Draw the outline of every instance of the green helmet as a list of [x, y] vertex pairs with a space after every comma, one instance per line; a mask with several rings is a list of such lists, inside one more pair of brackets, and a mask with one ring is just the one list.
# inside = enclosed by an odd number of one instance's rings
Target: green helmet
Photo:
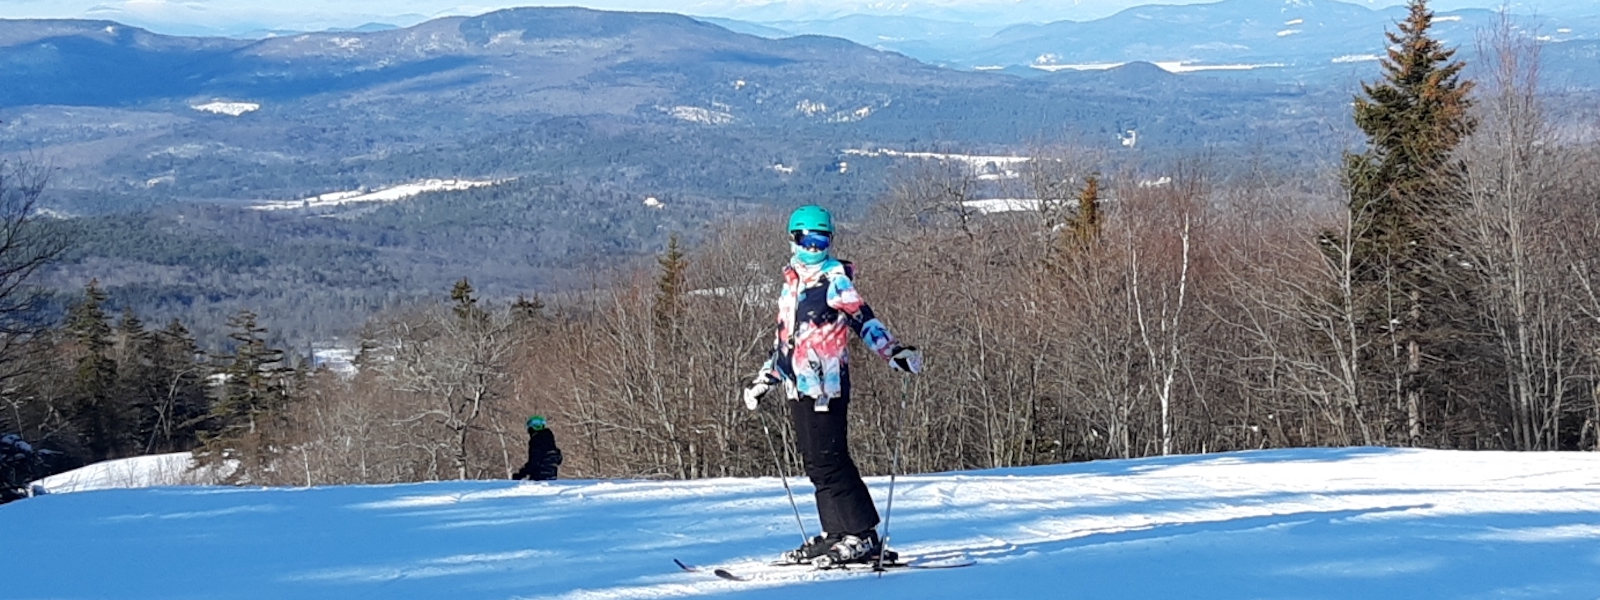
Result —
[[545, 417], [538, 415], [533, 415], [528, 418], [527, 423], [527, 428], [531, 430], [538, 431], [545, 429], [547, 425]]
[[817, 205], [805, 205], [794, 210], [789, 219], [788, 231], [792, 232], [804, 230], [833, 233], [833, 226], [830, 213], [822, 207]]

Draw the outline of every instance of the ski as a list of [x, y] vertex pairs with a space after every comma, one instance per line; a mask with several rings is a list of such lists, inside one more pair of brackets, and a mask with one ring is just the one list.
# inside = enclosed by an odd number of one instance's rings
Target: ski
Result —
[[[750, 579], [739, 576], [723, 568], [717, 568], [712, 571], [712, 574], [720, 578], [735, 581], [750, 581]], [[673, 561], [679, 568], [686, 572], [695, 573], [703, 573], [702, 569], [696, 566], [687, 564], [679, 559], [674, 558]]]
[[[820, 572], [870, 573], [904, 569], [927, 570], [961, 568], [976, 565], [976, 560], [964, 557], [955, 561], [918, 561], [914, 559], [909, 561], [884, 563], [880, 567], [870, 562], [848, 563], [827, 568], [819, 568], [807, 563], [774, 562], [766, 565], [770, 567], [801, 567]], [[739, 582], [756, 581], [758, 577], [740, 574], [727, 568], [714, 568], [711, 574], [722, 579]], [[694, 573], [706, 572], [699, 567], [687, 564], [675, 558], [674, 563], [684, 571]]]

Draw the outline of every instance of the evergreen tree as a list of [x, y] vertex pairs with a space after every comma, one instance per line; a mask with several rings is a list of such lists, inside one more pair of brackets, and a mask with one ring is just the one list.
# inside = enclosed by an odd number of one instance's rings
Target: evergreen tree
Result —
[[677, 234], [672, 234], [669, 239], [665, 253], [657, 259], [659, 270], [656, 282], [656, 295], [653, 307], [653, 315], [655, 327], [658, 334], [666, 336], [675, 331], [683, 310], [683, 298], [686, 293], [685, 286], [685, 277], [688, 266], [688, 258], [680, 247]]
[[151, 361], [149, 355], [152, 337], [146, 329], [143, 323], [130, 308], [125, 307], [112, 334], [111, 355], [117, 376], [116, 393], [128, 409], [130, 432], [135, 438], [130, 440], [136, 449], [142, 446], [155, 422], [153, 383], [149, 380]]
[[1081, 259], [1099, 237], [1102, 225], [1100, 175], [1096, 173], [1086, 177], [1082, 187], [1077, 189], [1072, 200], [1066, 200], [1067, 190], [1063, 189], [1054, 194], [1058, 199], [1042, 201], [1041, 210], [1044, 215], [1044, 225], [1049, 228], [1052, 242], [1049, 253], [1044, 262], [1045, 269], [1056, 276], [1071, 277], [1070, 267]]
[[146, 379], [155, 399], [152, 410], [154, 421], [147, 426], [145, 444], [146, 452], [165, 452], [191, 450], [199, 443], [198, 431], [204, 429], [211, 411], [211, 400], [206, 388], [206, 377], [209, 370], [203, 361], [203, 355], [192, 335], [179, 320], [173, 319], [167, 326], [153, 333], [149, 355], [151, 363]]
[[468, 279], [463, 278], [454, 285], [451, 292], [451, 299], [455, 304], [453, 309], [457, 317], [465, 321], [481, 321], [487, 318], [489, 314], [477, 305], [478, 299], [474, 296], [475, 291]]
[[83, 298], [68, 310], [66, 325], [76, 359], [72, 376], [73, 392], [73, 416], [92, 461], [98, 461], [116, 457], [126, 448], [128, 437], [129, 409], [122, 403], [118, 393], [117, 364], [110, 356], [113, 344], [112, 331], [103, 308], [108, 298], [98, 286], [98, 280], [92, 280], [86, 287]]
[[1077, 199], [1077, 215], [1068, 219], [1067, 225], [1068, 233], [1075, 247], [1082, 247], [1086, 246], [1098, 238], [1101, 226], [1101, 218], [1099, 213], [1100, 193], [1100, 179], [1098, 174], [1091, 174], [1086, 179], [1084, 187], [1079, 193]]
[[233, 353], [220, 357], [221, 384], [216, 387], [217, 397], [210, 414], [213, 427], [204, 437], [204, 447], [196, 454], [207, 464], [218, 465], [230, 459], [238, 460], [236, 468], [228, 480], [264, 482], [264, 476], [283, 449], [279, 436], [283, 431], [283, 422], [290, 399], [292, 370], [284, 366], [284, 351], [269, 347], [265, 338], [266, 329], [257, 325], [257, 314], [243, 310], [229, 319], [230, 339], [234, 344]]
[[1345, 174], [1352, 228], [1352, 278], [1361, 290], [1358, 308], [1369, 336], [1368, 369], [1380, 389], [1387, 389], [1396, 407], [1406, 412], [1406, 439], [1415, 446], [1422, 443], [1427, 404], [1440, 402], [1442, 374], [1449, 352], [1438, 343], [1449, 341], [1450, 299], [1456, 291], [1445, 260], [1451, 253], [1449, 226], [1454, 209], [1451, 193], [1461, 169], [1451, 158], [1452, 151], [1474, 126], [1467, 114], [1471, 82], [1460, 79], [1464, 64], [1429, 33], [1434, 19], [1424, 0], [1412, 0], [1407, 19], [1398, 24], [1399, 31], [1386, 33], [1390, 46], [1381, 81], [1362, 85], [1365, 96], [1355, 98], [1354, 121], [1369, 138], [1366, 151], [1345, 156]]
[[520, 326], [536, 325], [544, 319], [544, 312], [545, 305], [541, 298], [536, 295], [532, 299], [520, 294], [510, 307], [511, 316], [514, 323]]

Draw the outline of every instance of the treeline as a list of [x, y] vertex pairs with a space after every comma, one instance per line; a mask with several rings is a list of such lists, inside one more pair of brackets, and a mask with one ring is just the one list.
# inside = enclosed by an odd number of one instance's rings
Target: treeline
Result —
[[149, 327], [129, 309], [114, 317], [105, 310], [108, 298], [94, 281], [71, 306], [61, 326], [31, 332], [10, 349], [0, 428], [51, 452], [50, 472], [83, 464], [130, 456], [195, 450], [212, 465], [230, 463], [225, 472], [243, 478], [249, 472], [236, 470], [234, 460], [257, 452], [266, 433], [278, 428], [273, 424], [310, 372], [310, 365], [270, 346], [253, 313], [242, 311], [231, 318], [227, 352], [203, 352], [186, 326], [176, 319], [159, 328]]

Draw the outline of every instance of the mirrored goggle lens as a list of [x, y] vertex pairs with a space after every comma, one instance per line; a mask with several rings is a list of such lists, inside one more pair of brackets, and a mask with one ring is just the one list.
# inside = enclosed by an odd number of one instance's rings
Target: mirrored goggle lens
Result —
[[793, 233], [794, 242], [804, 248], [815, 251], [826, 250], [830, 245], [831, 239], [828, 234], [821, 232], [798, 231]]

